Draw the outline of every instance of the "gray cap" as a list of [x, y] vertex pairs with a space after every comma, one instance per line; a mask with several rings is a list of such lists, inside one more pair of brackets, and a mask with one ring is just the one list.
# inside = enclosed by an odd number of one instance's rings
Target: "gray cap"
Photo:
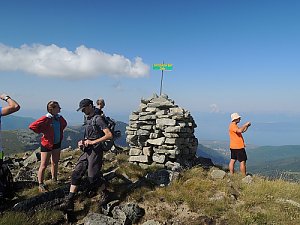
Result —
[[79, 109], [78, 107], [77, 111], [80, 111], [84, 108], [90, 105], [93, 105], [93, 101], [89, 99], [85, 99], [81, 100], [79, 104]]

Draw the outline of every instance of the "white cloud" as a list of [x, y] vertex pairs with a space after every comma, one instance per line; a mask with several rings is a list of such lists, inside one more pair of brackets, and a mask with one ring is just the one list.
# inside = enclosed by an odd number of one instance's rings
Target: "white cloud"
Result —
[[87, 77], [104, 75], [116, 77], [123, 77], [123, 76], [135, 78], [147, 76], [149, 73], [149, 66], [143, 62], [142, 58], [136, 57], [133, 62], [121, 55], [115, 54], [109, 54], [92, 48], [88, 48], [82, 45], [76, 48], [74, 52], [70, 51], [65, 48], [61, 48], [53, 44], [48, 46], [37, 44], [31, 46], [23, 45], [19, 48], [13, 48], [0, 43], [0, 71], [21, 71], [27, 73], [45, 77], [58, 77], [70, 79], [78, 79]]

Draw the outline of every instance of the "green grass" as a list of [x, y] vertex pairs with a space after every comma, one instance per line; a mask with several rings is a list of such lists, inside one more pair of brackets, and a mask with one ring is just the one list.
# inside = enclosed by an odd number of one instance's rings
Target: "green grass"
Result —
[[249, 185], [243, 185], [243, 189], [241, 197], [241, 201], [244, 203], [237, 210], [236, 214], [240, 219], [242, 223], [249, 224], [257, 223], [258, 224], [300, 224], [299, 208], [291, 204], [284, 202], [279, 202], [279, 200], [283, 198], [287, 200], [292, 200], [299, 203], [300, 201], [300, 189], [299, 184], [293, 183], [289, 183], [282, 180], [278, 180], [270, 181], [262, 179], [258, 179], [253, 184]]
[[39, 211], [33, 214], [29, 214], [20, 212], [6, 212], [2, 215], [0, 215], [0, 225], [49, 225], [54, 224], [60, 222], [64, 220], [64, 216], [62, 212], [58, 211], [51, 210], [42, 210], [44, 211]]
[[[260, 177], [253, 177], [253, 183], [247, 184], [242, 182], [243, 177], [238, 174], [219, 180], [214, 180], [210, 178], [209, 173], [200, 167], [196, 167], [183, 173], [181, 178], [175, 181], [169, 186], [156, 188], [154, 191], [145, 189], [143, 192], [137, 191], [131, 194], [132, 198], [137, 199], [146, 199], [144, 203], [145, 205], [154, 207], [162, 201], [164, 201], [168, 204], [187, 204], [192, 211], [198, 214], [225, 221], [230, 224], [300, 224], [299, 206], [292, 205], [287, 201], [280, 201], [280, 199], [295, 201], [296, 203], [300, 203], [300, 188], [299, 184], [291, 183], [281, 180], [270, 181]], [[222, 193], [223, 198], [219, 200], [210, 200], [218, 193]], [[231, 195], [238, 192], [237, 200]], [[161, 223], [165, 219], [163, 215], [160, 219]]]
[[119, 170], [118, 168], [117, 173], [121, 175], [125, 175], [132, 179], [138, 180], [137, 179], [141, 178], [146, 175], [146, 170], [143, 169], [137, 165], [129, 163], [124, 163], [119, 165]]
[[[127, 181], [119, 179], [113, 179], [110, 183], [110, 190], [123, 196], [122, 201], [131, 202], [136, 202], [146, 209], [145, 219], [154, 219], [163, 223], [169, 221], [180, 213], [177, 209], [181, 206], [188, 207], [189, 212], [199, 216], [210, 218], [220, 224], [224, 223], [237, 225], [252, 224], [281, 224], [285, 225], [300, 224], [299, 203], [300, 205], [300, 185], [296, 183], [287, 182], [283, 180], [270, 180], [257, 176], [253, 176], [253, 183], [247, 184], [242, 182], [243, 177], [238, 173], [231, 176], [226, 175], [223, 179], [211, 179], [210, 173], [214, 168], [207, 170], [199, 166], [182, 172], [177, 180], [173, 180], [169, 186], [165, 187], [155, 187], [150, 183], [144, 182], [142, 186], [125, 192], [123, 188], [128, 185]], [[58, 211], [47, 210], [28, 214], [16, 212], [6, 212], [0, 215], [0, 225], [20, 224], [24, 225], [49, 224], [64, 224], [63, 215]], [[153, 167], [146, 170], [136, 165], [127, 162], [128, 155], [119, 154], [113, 160], [114, 166], [118, 167], [117, 174], [123, 175], [133, 181], [143, 178], [149, 172], [154, 172], [157, 168]], [[83, 195], [76, 200], [75, 208], [78, 220], [82, 218], [89, 212], [97, 212], [100, 195], [92, 199], [86, 199]], [[17, 194], [23, 199], [39, 195], [37, 187], [24, 190]], [[76, 162], [81, 151], [67, 151], [62, 154], [62, 158], [73, 156], [72, 162]], [[60, 168], [60, 176], [66, 176], [61, 178], [68, 182], [72, 169], [68, 168]], [[202, 224], [196, 217], [191, 218], [187, 217], [186, 221], [179, 221], [183, 224]], [[51, 190], [58, 188], [60, 184], [56, 184], [48, 181], [46, 182]], [[105, 167], [109, 168], [112, 163], [107, 161]]]
[[196, 167], [196, 168], [184, 173], [182, 178], [174, 182], [169, 186], [165, 188], [158, 188], [156, 191], [158, 196], [163, 197], [166, 201], [170, 203], [175, 202], [179, 204], [183, 202], [187, 203], [192, 211], [196, 211], [204, 209], [205, 214], [211, 216], [218, 215], [227, 209], [228, 205], [227, 201], [223, 201], [218, 203], [214, 208], [215, 201], [209, 201], [209, 198], [213, 197], [214, 193], [219, 192], [226, 192], [225, 182], [219, 181], [215, 181], [207, 178], [206, 172], [200, 167]]

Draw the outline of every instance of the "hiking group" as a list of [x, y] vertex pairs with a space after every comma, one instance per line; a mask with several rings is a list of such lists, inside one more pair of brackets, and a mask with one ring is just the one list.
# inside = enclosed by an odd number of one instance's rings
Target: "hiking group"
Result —
[[[84, 132], [83, 139], [78, 141], [78, 147], [83, 151], [79, 158], [71, 176], [71, 183], [65, 207], [67, 211], [74, 211], [74, 198], [82, 179], [86, 172], [88, 177], [89, 185], [89, 190], [86, 191], [87, 195], [91, 197], [95, 195], [100, 188], [105, 199], [107, 197], [108, 191], [103, 177], [101, 171], [103, 160], [103, 152], [111, 148], [114, 143], [113, 138], [120, 135], [120, 131], [114, 132], [115, 122], [105, 115], [103, 111], [105, 104], [103, 99], [99, 98], [95, 107], [91, 99], [84, 99], [80, 101], [78, 111], [84, 112], [84, 123], [83, 121]], [[57, 175], [64, 129], [66, 128], [67, 122], [64, 117], [60, 114], [61, 108], [57, 101], [50, 101], [47, 105], [47, 114], [38, 119], [29, 125], [29, 128], [36, 133], [42, 134], [40, 145], [41, 157], [38, 173], [39, 191], [44, 192], [48, 191], [47, 187], [44, 183], [44, 177], [45, 171], [51, 159], [51, 174], [53, 182], [58, 182]], [[242, 120], [238, 113], [233, 113], [231, 116], [231, 122], [229, 126], [230, 147], [231, 155], [229, 166], [230, 173], [233, 174], [236, 160], [240, 161], [240, 171], [245, 177], [246, 173], [246, 164], [247, 156], [245, 150], [245, 145], [242, 133], [246, 132], [251, 124], [249, 121], [239, 128], [237, 124]], [[1, 116], [5, 116], [17, 111], [21, 108], [18, 103], [7, 95], [3, 93], [0, 98], [8, 103], [7, 107], [0, 107], [0, 132], [1, 130]], [[0, 197], [4, 196], [5, 183], [3, 175], [0, 170]], [[0, 160], [1, 166], [3, 169], [3, 150], [1, 146], [1, 138], [0, 141]]]
[[[103, 151], [107, 151], [107, 145], [103, 145], [107, 142], [114, 143], [113, 139], [115, 122], [109, 118], [107, 120], [102, 109], [105, 105], [104, 99], [97, 99], [97, 107], [93, 106], [93, 101], [89, 99], [84, 99], [80, 101], [78, 111], [84, 112], [84, 135], [82, 140], [78, 141], [78, 146], [83, 152], [78, 161], [72, 174], [70, 190], [68, 197], [69, 209], [72, 205], [75, 194], [82, 178], [87, 171], [88, 175], [88, 179], [90, 183], [88, 193], [91, 197], [95, 193], [100, 186], [105, 193], [106, 188], [102, 176], [101, 169], [102, 165]], [[29, 125], [29, 129], [41, 135], [42, 133], [40, 145], [41, 158], [38, 173], [39, 192], [47, 192], [48, 190], [44, 182], [44, 177], [45, 171], [51, 160], [51, 174], [53, 182], [58, 182], [57, 173], [58, 175], [58, 164], [60, 157], [61, 145], [63, 138], [63, 132], [67, 125], [67, 121], [60, 113], [61, 107], [57, 101], [50, 101], [47, 105], [47, 114], [41, 117]], [[3, 149], [0, 141], [0, 163], [1, 167], [0, 174], [0, 198], [7, 198], [6, 190], [9, 188], [7, 177], [12, 177], [8, 167], [3, 161]], [[14, 113], [20, 109], [20, 105], [6, 94], [2, 94], [0, 98], [7, 102], [7, 106], [0, 107], [0, 132], [1, 130], [1, 117]], [[113, 144], [108, 146], [112, 147]], [[109, 126], [107, 122], [111, 124]]]

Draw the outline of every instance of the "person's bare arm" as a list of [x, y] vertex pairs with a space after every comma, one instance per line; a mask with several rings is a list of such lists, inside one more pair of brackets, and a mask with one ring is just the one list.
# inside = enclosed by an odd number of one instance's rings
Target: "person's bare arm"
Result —
[[8, 103], [8, 105], [3, 107], [2, 108], [1, 115], [4, 116], [11, 114], [19, 110], [20, 109], [20, 105], [14, 100], [9, 96], [5, 94], [1, 94], [0, 97], [0, 98]]
[[84, 141], [84, 144], [85, 146], [92, 145], [102, 142], [103, 142], [107, 140], [112, 139], [113, 136], [112, 135], [111, 131], [107, 128], [106, 128], [101, 131], [103, 131], [105, 135], [97, 139], [93, 140], [89, 140], [89, 139]]
[[251, 124], [252, 123], [248, 122], [246, 123], [237, 130], [237, 133], [242, 133], [246, 132], [248, 128]]

